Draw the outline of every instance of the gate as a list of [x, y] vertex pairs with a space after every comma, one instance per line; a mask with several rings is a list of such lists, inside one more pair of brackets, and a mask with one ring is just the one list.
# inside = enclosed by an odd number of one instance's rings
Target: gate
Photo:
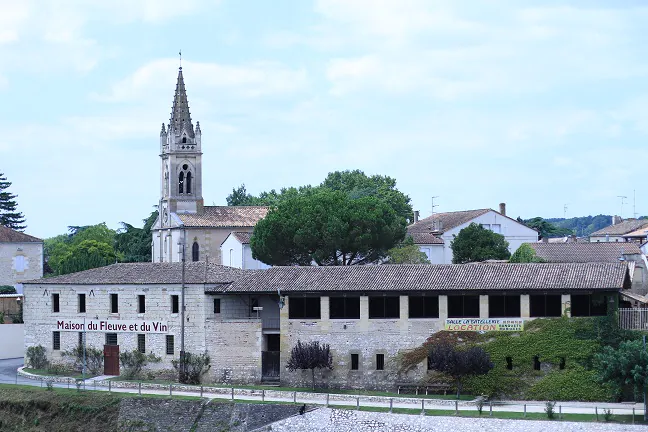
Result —
[[119, 375], [119, 345], [104, 345], [104, 375]]
[[262, 381], [278, 381], [280, 378], [280, 351], [263, 351], [262, 354]]

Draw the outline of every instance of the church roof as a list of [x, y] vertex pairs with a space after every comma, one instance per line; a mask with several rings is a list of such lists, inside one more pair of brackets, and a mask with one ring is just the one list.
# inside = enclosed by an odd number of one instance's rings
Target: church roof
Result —
[[0, 243], [42, 243], [43, 240], [23, 233], [9, 228], [4, 226], [0, 225]]
[[184, 127], [186, 127], [187, 133], [191, 138], [195, 138], [194, 130], [190, 115], [188, 102], [182, 71], [182, 66], [179, 69], [170, 122], [170, 129], [174, 129], [176, 136], [180, 134]]
[[202, 214], [190, 214], [176, 213], [179, 218], [186, 227], [254, 227], [258, 221], [264, 218], [268, 211], [268, 207], [262, 206], [205, 206]]

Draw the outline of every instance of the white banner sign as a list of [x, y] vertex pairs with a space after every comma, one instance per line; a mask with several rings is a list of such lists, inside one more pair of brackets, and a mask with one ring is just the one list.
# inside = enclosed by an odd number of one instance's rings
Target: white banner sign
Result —
[[69, 320], [57, 320], [54, 329], [55, 331], [96, 332], [149, 333], [168, 333], [168, 326], [166, 322], [147, 320], [108, 320], [86, 319], [84, 324], [84, 319], [73, 319]]
[[445, 326], [445, 330], [450, 331], [523, 331], [524, 326], [524, 322], [522, 318], [490, 318], [486, 319], [470, 318], [463, 318], [459, 319], [446, 319]]

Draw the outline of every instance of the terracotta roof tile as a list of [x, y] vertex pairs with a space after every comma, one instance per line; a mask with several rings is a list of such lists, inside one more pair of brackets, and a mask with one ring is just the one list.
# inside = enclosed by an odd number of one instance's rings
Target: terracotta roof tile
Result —
[[591, 234], [590, 233], [590, 237], [594, 236], [617, 235], [621, 235], [626, 234], [648, 225], [648, 220], [629, 219], [619, 223], [612, 225], [606, 227]]
[[249, 244], [252, 233], [250, 232], [233, 232], [233, 234], [238, 241], [242, 244]]
[[262, 206], [205, 206], [203, 214], [186, 214], [178, 213], [178, 216], [184, 225], [188, 227], [251, 227], [255, 226], [257, 222], [265, 217], [268, 211], [268, 207]]
[[0, 242], [33, 243], [38, 242], [42, 244], [43, 240], [37, 238], [14, 230], [4, 226], [0, 225]]
[[548, 262], [561, 263], [584, 263], [607, 262], [612, 263], [619, 262], [619, 258], [624, 254], [642, 254], [637, 244], [633, 243], [613, 242], [585, 242], [577, 243], [528, 243], [536, 252], [537, 256]]
[[432, 231], [444, 232], [468, 222], [475, 218], [491, 211], [491, 209], [479, 209], [475, 210], [459, 211], [454, 212], [436, 213], [426, 218], [420, 220], [416, 223], [408, 227], [408, 232], [434, 232]]
[[411, 236], [415, 244], [419, 245], [438, 244], [444, 244], [444, 240], [438, 237], [431, 233], [421, 232], [408, 232], [408, 235]]
[[525, 264], [434, 265], [379, 265], [324, 267], [276, 267], [247, 274], [227, 287], [224, 292], [286, 292], [399, 291], [405, 292], [414, 291], [516, 290], [521, 291], [568, 290], [618, 290], [629, 286], [628, 266], [624, 263], [582, 263], [572, 264], [531, 263]]

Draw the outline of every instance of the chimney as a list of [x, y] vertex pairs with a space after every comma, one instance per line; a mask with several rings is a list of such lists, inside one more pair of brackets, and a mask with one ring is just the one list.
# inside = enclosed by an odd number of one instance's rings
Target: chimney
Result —
[[506, 203], [500, 203], [499, 206], [499, 212], [502, 216], [506, 216]]
[[419, 220], [420, 211], [416, 210], [418, 211], [414, 211], [414, 218], [413, 223], [417, 223]]

